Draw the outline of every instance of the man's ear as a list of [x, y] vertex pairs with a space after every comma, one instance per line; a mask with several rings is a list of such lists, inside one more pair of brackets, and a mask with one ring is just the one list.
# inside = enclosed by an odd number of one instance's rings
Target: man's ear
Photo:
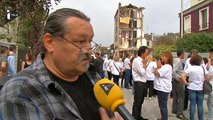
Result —
[[43, 37], [43, 43], [45, 47], [48, 52], [53, 52], [54, 48], [53, 49], [54, 40], [53, 36], [49, 33], [46, 33]]

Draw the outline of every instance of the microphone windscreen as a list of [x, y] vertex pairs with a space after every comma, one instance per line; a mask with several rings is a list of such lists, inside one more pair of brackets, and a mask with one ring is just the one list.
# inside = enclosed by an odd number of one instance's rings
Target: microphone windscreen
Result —
[[100, 104], [105, 108], [114, 112], [115, 112], [117, 107], [120, 105], [124, 105], [125, 103], [123, 94], [121, 90], [116, 84], [109, 80], [105, 78], [106, 79], [102, 79], [97, 82], [94, 86], [93, 90], [96, 98], [99, 103]]

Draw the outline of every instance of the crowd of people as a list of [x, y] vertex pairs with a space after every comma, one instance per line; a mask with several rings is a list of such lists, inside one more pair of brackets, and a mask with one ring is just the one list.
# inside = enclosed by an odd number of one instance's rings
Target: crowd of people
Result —
[[[113, 76], [113, 80], [118, 86], [123, 87], [127, 89], [133, 89], [134, 93], [134, 100], [132, 110], [132, 115], [138, 120], [147, 120], [141, 116], [142, 105], [146, 96], [148, 99], [152, 99], [152, 97], [157, 95], [158, 98], [158, 102], [161, 114], [162, 120], [168, 120], [168, 115], [167, 102], [169, 96], [173, 98], [172, 109], [172, 113], [176, 115], [177, 118], [186, 120], [188, 119], [183, 113], [184, 110], [188, 109], [188, 101], [190, 101], [189, 109], [190, 111], [190, 120], [194, 120], [196, 105], [198, 109], [198, 119], [203, 120], [203, 103], [204, 99], [203, 84], [204, 80], [209, 80], [213, 83], [212, 65], [213, 53], [213, 49], [209, 49], [209, 57], [202, 57], [199, 55], [197, 50], [192, 50], [188, 56], [188, 58], [184, 58], [186, 52], [182, 49], [178, 49], [176, 53], [178, 56], [173, 58], [173, 56], [170, 52], [166, 52], [162, 54], [161, 60], [155, 60], [152, 55], [149, 54], [149, 48], [143, 46], [138, 49], [138, 54], [135, 58], [128, 53], [125, 53], [124, 57], [119, 60], [118, 56], [110, 56], [109, 60], [105, 58], [102, 65], [104, 69], [102, 73], [106, 73], [101, 78], [107, 77], [111, 80], [111, 75]], [[210, 110], [208, 116], [209, 119], [213, 119], [212, 112], [212, 94], [209, 94], [207, 104], [208, 102], [208, 110]], [[123, 77], [121, 77], [121, 73], [123, 73]], [[122, 84], [124, 79], [124, 85]], [[186, 61], [183, 60], [186, 59]]]
[[[16, 73], [15, 55], [16, 49], [15, 45], [11, 45], [8, 49], [1, 49], [0, 83], [2, 88], [0, 98], [0, 118], [9, 120], [16, 119], [39, 120], [59, 119], [82, 120], [108, 120], [112, 119], [119, 120], [121, 117], [109, 110], [103, 109], [96, 99], [93, 90], [93, 86], [97, 79], [107, 78], [117, 84], [118, 86], [133, 90], [134, 98], [132, 105], [132, 116], [137, 120], [148, 120], [141, 115], [143, 102], [145, 97], [152, 99], [153, 96], [157, 95], [161, 116], [160, 120], [168, 120], [168, 109], [167, 107], [169, 95], [173, 97], [172, 113], [176, 114], [176, 117], [180, 119], [187, 119], [182, 112], [187, 108], [188, 97], [190, 102], [190, 120], [194, 120], [196, 105], [198, 109], [198, 116], [199, 120], [203, 120], [203, 108], [204, 94], [202, 85], [205, 80], [209, 80], [213, 85], [213, 49], [208, 50], [210, 54], [206, 63], [196, 50], [192, 50], [188, 59], [184, 62], [185, 51], [181, 49], [177, 49], [177, 56], [175, 59], [170, 52], [164, 52], [159, 60], [155, 60], [146, 46], [141, 46], [138, 50], [137, 55], [132, 56], [130, 53], [126, 53], [122, 59], [119, 55], [110, 55], [107, 57], [97, 51], [94, 57], [91, 56], [92, 52], [91, 43], [94, 35], [93, 28], [90, 22], [90, 18], [78, 10], [67, 8], [63, 8], [57, 10], [49, 15], [45, 23], [41, 39], [42, 43], [42, 49], [33, 63], [30, 54], [25, 54], [25, 61], [22, 62], [22, 70], [18, 73]], [[213, 91], [208, 96], [207, 102], [208, 108], [208, 120], [213, 119]], [[93, 67], [93, 71], [88, 71]]]
[[[10, 79], [17, 74], [17, 69], [16, 65], [17, 67], [16, 56], [16, 46], [13, 44], [12, 44], [8, 47], [10, 48], [4, 47], [1, 49], [0, 62], [0, 90], [6, 82]], [[26, 53], [25, 55], [25, 59], [26, 60], [22, 61], [21, 66], [21, 70], [23, 70], [32, 64], [32, 62], [31, 58], [30, 53]]]
[[[10, 67], [14, 61], [13, 56], [7, 58], [8, 60], [8, 75], [9, 79], [3, 86], [0, 92], [0, 119], [12, 120], [16, 119], [33, 120], [73, 120], [100, 120], [121, 119], [121, 117], [111, 111], [102, 108], [96, 99], [92, 89], [95, 82], [94, 76], [88, 72], [90, 65], [92, 50], [91, 44], [94, 34], [92, 25], [90, 23], [90, 18], [78, 10], [67, 8], [63, 8], [57, 10], [49, 15], [45, 23], [41, 39], [42, 43], [42, 48], [36, 59], [34, 61], [32, 65], [28, 66], [32, 62], [29, 55], [26, 55], [26, 61], [22, 63], [23, 68], [27, 66], [27, 68], [14, 75], [9, 72]], [[96, 76], [101, 76], [101, 72], [100, 70]], [[95, 61], [99, 63], [103, 61]], [[13, 53], [15, 53], [14, 49]]]

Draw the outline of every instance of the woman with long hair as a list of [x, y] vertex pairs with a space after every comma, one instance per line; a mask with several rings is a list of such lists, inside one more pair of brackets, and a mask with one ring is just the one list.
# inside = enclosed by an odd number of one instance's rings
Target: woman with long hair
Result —
[[32, 58], [30, 54], [31, 53], [26, 53], [25, 56], [25, 60], [22, 62], [21, 67], [21, 72], [23, 70], [32, 64]]
[[161, 60], [158, 60], [157, 63], [157, 67], [154, 72], [154, 74], [156, 78], [154, 81], [154, 88], [157, 90], [158, 102], [161, 114], [161, 119], [158, 120], [168, 120], [168, 110], [167, 106], [168, 98], [169, 95], [172, 90], [172, 73], [173, 57], [171, 53], [169, 52], [164, 52], [162, 55]]

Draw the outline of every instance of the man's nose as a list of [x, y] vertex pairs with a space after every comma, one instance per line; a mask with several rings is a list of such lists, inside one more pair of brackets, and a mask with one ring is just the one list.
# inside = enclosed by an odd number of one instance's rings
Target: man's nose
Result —
[[85, 47], [81, 49], [82, 51], [81, 52], [83, 53], [92, 54], [93, 51], [91, 47], [86, 47], [88, 48]]

